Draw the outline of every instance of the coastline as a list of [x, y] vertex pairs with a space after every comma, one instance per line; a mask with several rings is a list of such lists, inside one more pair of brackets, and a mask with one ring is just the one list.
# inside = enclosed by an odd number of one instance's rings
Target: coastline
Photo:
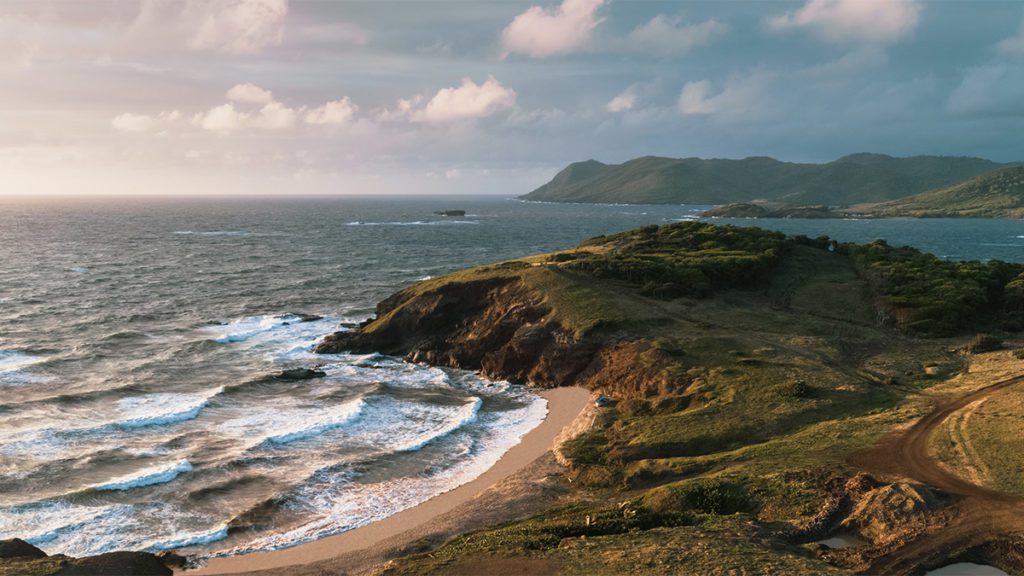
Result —
[[[332, 536], [285, 549], [212, 559], [202, 568], [190, 570], [176, 570], [175, 573], [190, 576], [204, 576], [216, 574], [237, 574], [264, 571], [273, 571], [279, 574], [297, 570], [300, 566], [329, 560], [369, 549], [387, 541], [389, 550], [423, 537], [421, 529], [430, 525], [438, 518], [473, 500], [484, 491], [508, 479], [533, 464], [566, 438], [563, 433], [585, 410], [590, 403], [591, 393], [579, 386], [545, 390], [538, 393], [548, 401], [548, 412], [543, 421], [503, 455], [496, 464], [474, 480], [438, 495], [422, 503], [379, 521]], [[404, 534], [408, 534], [409, 538], [400, 538]]]

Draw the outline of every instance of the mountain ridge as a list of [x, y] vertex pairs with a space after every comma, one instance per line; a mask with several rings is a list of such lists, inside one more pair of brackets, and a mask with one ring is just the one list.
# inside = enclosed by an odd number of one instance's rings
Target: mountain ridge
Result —
[[884, 202], [955, 184], [986, 173], [1016, 165], [967, 156], [925, 156], [897, 157], [872, 153], [853, 153], [823, 164], [787, 162], [764, 156], [755, 156], [739, 159], [670, 158], [654, 156], [643, 156], [618, 164], [606, 164], [592, 159], [571, 164], [557, 174], [552, 180], [520, 198], [525, 200], [581, 203], [721, 204], [759, 200], [779, 201], [788, 204], [822, 204], [846, 206], [856, 204]]

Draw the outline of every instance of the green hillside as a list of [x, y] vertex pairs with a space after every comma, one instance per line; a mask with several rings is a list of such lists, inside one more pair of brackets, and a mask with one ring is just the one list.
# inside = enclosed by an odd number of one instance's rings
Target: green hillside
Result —
[[853, 154], [825, 164], [789, 163], [766, 157], [753, 157], [740, 160], [687, 158], [678, 159], [647, 156], [616, 165], [603, 164], [594, 160], [571, 164], [548, 183], [521, 198], [537, 201], [601, 203], [667, 203], [716, 204], [743, 202], [761, 199], [779, 201], [794, 205], [809, 204], [845, 205], [892, 200], [949, 185], [1007, 166], [984, 159], [967, 157], [922, 156], [899, 158], [877, 154]]
[[881, 216], [936, 217], [975, 217], [1024, 218], [1024, 167], [1012, 167], [977, 177], [955, 185], [926, 192], [898, 200], [884, 203], [871, 207], [868, 211], [872, 214]]

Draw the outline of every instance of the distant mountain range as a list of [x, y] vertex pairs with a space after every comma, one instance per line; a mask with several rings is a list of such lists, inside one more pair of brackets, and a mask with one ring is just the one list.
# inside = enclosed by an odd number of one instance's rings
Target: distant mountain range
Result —
[[809, 205], [847, 206], [890, 201], [954, 185], [975, 177], [1014, 165], [971, 157], [921, 156], [900, 158], [879, 154], [860, 153], [846, 156], [825, 164], [789, 163], [766, 157], [753, 157], [740, 160], [687, 158], [679, 159], [648, 156], [613, 165], [591, 160], [571, 164], [560, 172], [548, 183], [520, 198], [537, 201], [598, 203], [721, 204], [763, 200], [792, 206]]

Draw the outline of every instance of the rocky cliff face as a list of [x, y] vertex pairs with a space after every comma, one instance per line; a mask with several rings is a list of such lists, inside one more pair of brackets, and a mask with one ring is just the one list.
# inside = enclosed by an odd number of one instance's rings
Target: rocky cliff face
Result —
[[[519, 277], [514, 275], [490, 279], [445, 283], [428, 290], [406, 289], [381, 302], [377, 308], [377, 319], [354, 330], [329, 335], [316, 351], [320, 353], [354, 352], [359, 353], [379, 352], [403, 356], [409, 361], [481, 371], [486, 378], [507, 380], [540, 388], [579, 385], [592, 389], [614, 390], [616, 397], [641, 397], [674, 389], [679, 385], [666, 375], [674, 362], [647, 340], [632, 338], [600, 325], [581, 333], [563, 326], [545, 303], [543, 295], [525, 285]], [[645, 362], [637, 362], [639, 355], [645, 355]]]

